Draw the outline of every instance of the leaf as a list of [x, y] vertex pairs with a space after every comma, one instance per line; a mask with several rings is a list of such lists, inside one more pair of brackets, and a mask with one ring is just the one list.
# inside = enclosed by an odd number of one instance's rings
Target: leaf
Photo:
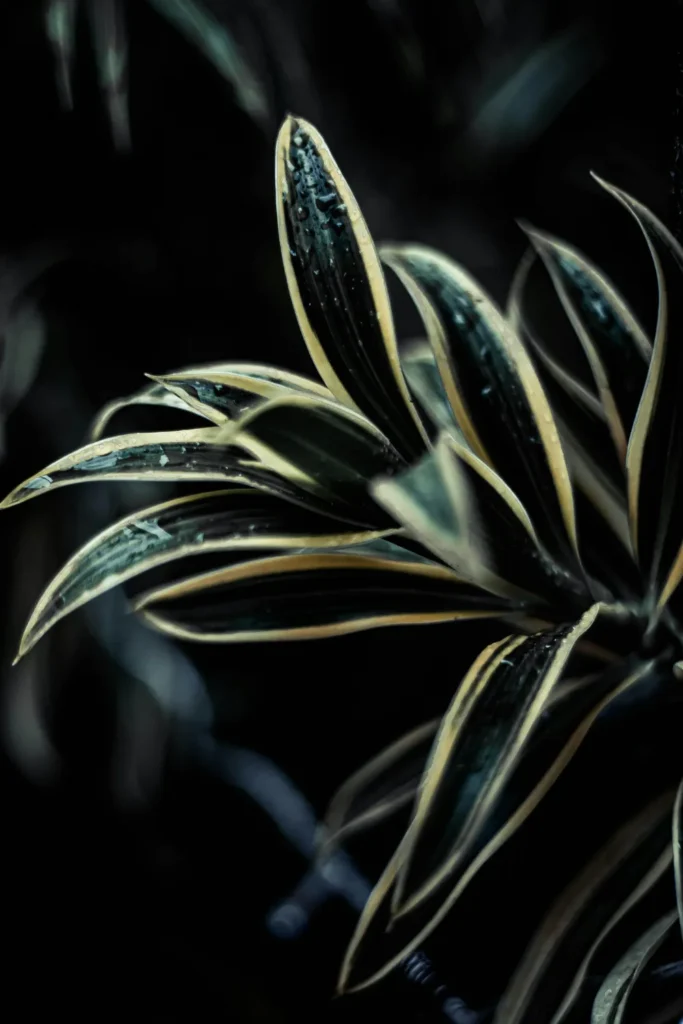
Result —
[[390, 535], [393, 531], [362, 531], [345, 529], [333, 520], [285, 502], [280, 497], [253, 490], [232, 489], [174, 499], [127, 516], [92, 539], [70, 558], [41, 595], [25, 628], [18, 656], [23, 657], [54, 624], [69, 613], [112, 588], [153, 568], [192, 555], [223, 551], [246, 551], [273, 549], [320, 548], [350, 546]]
[[350, 504], [357, 510], [377, 517], [378, 509], [368, 493], [368, 481], [381, 474], [393, 473], [406, 466], [401, 457], [377, 428], [360, 414], [336, 402], [312, 396], [293, 395], [267, 400], [246, 413], [223, 431], [222, 438], [243, 448], [270, 469], [309, 488]]
[[[573, 330], [565, 331], [561, 327], [568, 326], [564, 315], [558, 320], [554, 317], [548, 322], [548, 311], [542, 302], [543, 322], [538, 322], [537, 313], [530, 318], [529, 301], [532, 297], [536, 302], [545, 297], [543, 285], [547, 275], [535, 249], [530, 246], [521, 259], [513, 276], [506, 307], [507, 318], [514, 332], [531, 346], [531, 354], [545, 382], [550, 378], [575, 402], [604, 420], [604, 410], [595, 391], [595, 381], [586, 356]], [[535, 271], [537, 277], [540, 267], [543, 274], [543, 281], [531, 281]], [[552, 301], [551, 308], [555, 308], [558, 303]]]
[[674, 864], [676, 895], [680, 928], [683, 937], [683, 779], [678, 789], [674, 806], [672, 843]]
[[453, 411], [471, 449], [506, 479], [513, 480], [517, 495], [526, 508], [540, 538], [551, 554], [573, 559], [577, 553], [577, 542], [571, 481], [550, 407], [530, 358], [496, 306], [471, 277], [456, 264], [430, 249], [415, 246], [382, 248], [382, 257], [403, 281], [421, 313]]
[[659, 220], [645, 207], [630, 196], [594, 175], [600, 184], [631, 213], [646, 238], [656, 271], [659, 293], [659, 308], [652, 356], [643, 393], [629, 441], [626, 464], [627, 468], [629, 511], [634, 548], [642, 571], [649, 584], [651, 598], [661, 606], [671, 597], [683, 573], [683, 547], [681, 543], [680, 519], [683, 508], [683, 482], [680, 471], [683, 454], [683, 412], [679, 401], [678, 384], [683, 372], [683, 351], [675, 341], [683, 321], [680, 274], [683, 269], [683, 249]]
[[332, 394], [322, 385], [295, 374], [263, 367], [261, 374], [250, 374], [231, 369], [227, 363], [222, 369], [215, 371], [189, 370], [151, 378], [189, 404], [192, 409], [217, 423], [224, 423], [239, 416], [259, 402], [269, 399], [300, 394], [334, 401]]
[[227, 474], [239, 472], [242, 468], [243, 454], [228, 446], [215, 443], [218, 436], [216, 428], [202, 428], [181, 431], [125, 434], [98, 441], [85, 446], [54, 462], [13, 490], [0, 505], [4, 509], [60, 486], [94, 480], [116, 480], [122, 478], [141, 480], [225, 480]]
[[195, 576], [172, 586], [159, 588], [142, 597], [135, 606], [149, 624], [177, 638], [209, 642], [312, 639], [339, 635], [386, 625], [433, 623], [472, 618], [495, 617], [500, 614], [500, 602], [458, 580], [450, 570], [421, 560], [411, 564], [402, 559], [366, 556], [360, 553], [305, 553], [267, 558]]
[[585, 256], [565, 243], [537, 230], [526, 227], [526, 231], [547, 269], [563, 308], [581, 344], [591, 368], [597, 391], [621, 462], [625, 463], [627, 441], [644, 387], [651, 350], [651, 345], [643, 330], [613, 286]]
[[583, 564], [590, 573], [617, 593], [640, 594], [641, 585], [633, 554], [627, 511], [625, 470], [618, 458], [601, 403], [592, 390], [572, 371], [560, 365], [530, 330], [522, 312], [523, 296], [529, 287], [527, 283], [529, 266], [537, 258], [533, 249], [523, 258], [515, 275], [508, 301], [508, 316], [515, 331], [530, 342], [530, 351], [552, 407], [571, 478], [574, 484], [575, 512]]
[[[90, 428], [89, 435], [92, 442], [99, 441], [107, 428], [111, 419], [120, 411], [130, 406], [139, 405], [167, 407], [197, 414], [197, 410], [192, 407], [176, 393], [168, 390], [163, 384], [155, 382], [131, 395], [110, 401], [101, 409]], [[202, 414], [215, 424], [217, 418]]]
[[592, 492], [592, 500], [587, 494], [596, 478], [592, 467], [574, 459], [574, 454], [568, 447], [567, 452], [569, 466], [576, 479], [575, 503], [583, 563], [588, 573], [607, 587], [611, 593], [630, 603], [634, 607], [638, 607], [642, 590], [642, 582], [632, 555], [628, 521], [622, 504], [610, 489], [599, 485]]
[[483, 661], [476, 661], [459, 687], [447, 713], [428, 764], [411, 825], [404, 840], [404, 853], [393, 905], [397, 913], [407, 913], [449, 880], [456, 881], [465, 869], [504, 790], [533, 741], [542, 749], [535, 753], [530, 768], [522, 766], [517, 775], [515, 812], [536, 789], [548, 790], [573, 755], [605, 701], [624, 688], [624, 679], [639, 678], [643, 668], [625, 672], [623, 664], [548, 710], [577, 640], [590, 639], [596, 619], [605, 616], [605, 609], [596, 604], [573, 628], [567, 625], [527, 638], [513, 638], [501, 647], [495, 647]]
[[429, 751], [439, 724], [438, 718], [419, 726], [390, 745], [351, 776], [340, 788], [331, 802], [320, 831], [319, 857], [324, 858], [349, 837], [382, 821], [412, 801], [415, 795]]
[[210, 427], [176, 432], [120, 435], [90, 444], [58, 460], [14, 489], [0, 504], [0, 508], [7, 508], [60, 486], [90, 481], [123, 480], [215, 481], [255, 487], [341, 521], [371, 528], [376, 519], [381, 526], [389, 525], [384, 514], [368, 501], [366, 510], [350, 506], [324, 492], [314, 481], [292, 466], [290, 478], [263, 465], [256, 459], [246, 458], [243, 451], [228, 443], [221, 443], [218, 428]]
[[501, 596], [538, 603], [540, 598], [549, 598], [554, 605], [553, 614], [562, 616], [563, 610], [586, 606], [586, 588], [542, 552], [528, 516], [517, 497], [498, 475], [462, 443], [443, 434], [434, 450], [413, 467], [390, 480], [374, 483], [372, 492], [378, 502], [419, 540], [453, 567], [461, 577]]
[[559, 1024], [579, 995], [596, 951], [606, 936], [670, 869], [669, 819], [674, 793], [666, 793], [647, 806], [617, 831], [562, 894], [551, 909], [530, 943], [497, 1009], [493, 1024], [534, 1024], [540, 1019]]
[[457, 423], [441, 378], [431, 346], [425, 341], [418, 341], [401, 348], [401, 362], [406, 379], [413, 394], [416, 398], [427, 419], [431, 421], [436, 427], [447, 430], [459, 440], [465, 440]]
[[604, 981], [593, 1004], [591, 1024], [622, 1024], [629, 997], [638, 979], [669, 934], [679, 915], [674, 911], [661, 918], [644, 933], [632, 946]]
[[280, 242], [290, 295], [303, 337], [320, 376], [337, 399], [365, 413], [408, 459], [419, 454], [429, 441], [402, 374], [386, 283], [369, 231], [356, 201], [322, 137], [310, 123], [290, 116], [284, 123], [278, 136], [276, 158], [276, 196]]
[[[281, 390], [308, 393], [324, 398], [332, 397], [325, 387], [302, 376], [262, 364], [236, 363], [215, 363], [202, 366], [185, 368], [166, 375], [149, 375], [154, 383], [129, 396], [117, 399], [107, 404], [98, 415], [91, 429], [91, 440], [99, 440], [114, 414], [131, 405], [161, 405], [192, 412], [217, 425], [224, 424], [231, 412], [240, 412], [261, 398], [280, 394]], [[201, 400], [198, 390], [203, 390], [205, 401]], [[226, 385], [223, 390], [216, 385]]]
[[[606, 418], [605, 410], [596, 392], [594, 377], [587, 359], [585, 369], [576, 367], [576, 359], [571, 360], [571, 366], [560, 364], [556, 350], [559, 346], [557, 324], [544, 325], [543, 339], [529, 326], [528, 319], [524, 314], [524, 297], [531, 288], [528, 282], [529, 269], [536, 258], [533, 248], [522, 259], [515, 274], [508, 299], [508, 318], [512, 328], [529, 346], [529, 351], [551, 405], [557, 426], [565, 448], [565, 454], [569, 463], [569, 446], [578, 454], [582, 462], [588, 462], [599, 470], [595, 475], [597, 481], [606, 476], [605, 486], [622, 493], [625, 510], [626, 481], [623, 460], [619, 460]], [[562, 336], [561, 354], [566, 357], [568, 339]], [[550, 351], [546, 333], [552, 338], [553, 351]], [[585, 360], [584, 350], [577, 342], [579, 352]], [[593, 484], [589, 497], [600, 487]], [[570, 464], [570, 476], [575, 477]], [[589, 383], [584, 379], [587, 373]]]
[[[573, 627], [565, 626], [527, 638], [507, 638], [484, 651], [461, 684], [444, 720], [428, 765], [411, 824], [388, 869], [377, 884], [370, 909], [362, 915], [346, 954], [339, 985], [342, 990], [358, 990], [378, 981], [423, 943], [447, 916], [468, 886], [497, 851], [521, 828], [567, 766], [602, 711], [619, 696], [647, 678], [653, 664], [616, 664], [589, 686], [561, 686], [569, 658], [605, 610], [596, 605]], [[359, 974], [356, 962], [370, 932], [377, 930], [376, 914], [389, 921], [388, 899], [394, 912], [391, 924], [395, 954], [385, 957], [381, 967]], [[557, 687], [563, 699], [552, 699]]]
[[264, 123], [269, 119], [269, 104], [264, 87], [247, 61], [230, 31], [198, 0], [147, 0], [161, 16], [170, 22], [208, 59], [218, 72], [233, 88], [236, 100], [245, 112], [257, 122]]

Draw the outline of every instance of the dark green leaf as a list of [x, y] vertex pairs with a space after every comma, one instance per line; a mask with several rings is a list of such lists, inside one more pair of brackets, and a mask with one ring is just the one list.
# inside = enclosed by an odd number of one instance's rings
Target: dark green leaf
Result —
[[256, 404], [267, 399], [302, 394], [334, 401], [330, 392], [321, 384], [298, 375], [268, 367], [252, 366], [253, 373], [241, 371], [242, 364], [226, 364], [217, 370], [205, 369], [189, 370], [152, 378], [169, 391], [175, 394], [199, 414], [220, 424], [241, 415]]
[[127, 148], [130, 144], [130, 130], [128, 104], [128, 40], [124, 20], [122, 0], [100, 0], [89, 7], [94, 50], [100, 88], [106, 102], [109, 121], [115, 145], [119, 148]]
[[[456, 692], [437, 739], [408, 834], [404, 841], [404, 856], [393, 905], [403, 914], [442, 887], [457, 882], [481, 845], [480, 840], [494, 809], [515, 772], [515, 806], [508, 811], [518, 814], [527, 802], [533, 807], [556, 780], [578, 748], [603, 705], [643, 676], [648, 669], [637, 662], [630, 666], [619, 664], [586, 686], [572, 692], [549, 709], [549, 702], [571, 669], [570, 658], [578, 641], [591, 639], [596, 620], [608, 614], [597, 604], [574, 627], [566, 626], [527, 638], [514, 638], [474, 664]], [[525, 764], [521, 761], [532, 743], [536, 748]]]
[[416, 247], [382, 249], [383, 259], [395, 270], [408, 289], [422, 315], [454, 413], [472, 450], [515, 486], [516, 493], [528, 511], [538, 535], [550, 553], [573, 561], [576, 554], [576, 532], [571, 482], [552, 413], [536, 371], [523, 346], [493, 302], [463, 269], [431, 249]]
[[414, 798], [439, 724], [439, 720], [433, 720], [413, 730], [393, 743], [351, 776], [337, 792], [328, 809], [320, 834], [320, 856], [324, 858], [336, 847], [352, 836], [381, 822], [411, 802]]
[[411, 565], [403, 555], [396, 559], [363, 554], [360, 547], [357, 553], [306, 553], [259, 559], [252, 562], [196, 576], [170, 587], [161, 587], [142, 598], [136, 605], [150, 625], [179, 638], [210, 642], [222, 642], [320, 638], [388, 625], [432, 623], [500, 615], [501, 602], [462, 582], [446, 568], [420, 560]]
[[554, 606], [553, 614], [571, 618], [578, 608], [585, 607], [588, 596], [585, 586], [555, 564], [541, 549], [528, 516], [515, 494], [493, 470], [462, 443], [444, 433], [433, 451], [408, 470], [390, 480], [376, 483], [371, 490], [378, 502], [417, 538], [454, 568], [459, 575], [492, 592], [515, 599], [538, 602], [540, 597], [551, 600]]
[[128, 516], [93, 538], [68, 561], [47, 587], [35, 607], [24, 632], [18, 657], [24, 656], [58, 620], [109, 589], [160, 565], [195, 554], [222, 551], [243, 551], [245, 561], [257, 550], [276, 549], [320, 548], [350, 546], [391, 534], [343, 528], [340, 523], [257, 490], [231, 490], [213, 492], [175, 499]]
[[[340, 980], [341, 989], [362, 988], [379, 980], [429, 937], [490, 859], [521, 828], [567, 766], [605, 706], [648, 677], [651, 665], [619, 664], [585, 685], [564, 684], [565, 666], [572, 675], [569, 659], [598, 621], [602, 606], [594, 606], [575, 627], [564, 627], [528, 638], [506, 638], [483, 653], [460, 685], [431, 755], [412, 823], [389, 866], [377, 884], [347, 952]], [[391, 926], [394, 952], [385, 957], [380, 967], [358, 970], [356, 963], [369, 935], [377, 931], [377, 919]], [[406, 900], [406, 882], [414, 887]], [[399, 909], [392, 919], [388, 907]]]
[[674, 807], [673, 818], [673, 831], [672, 840], [677, 904], [681, 933], [683, 937], [683, 779], [679, 786]]
[[357, 203], [321, 135], [306, 121], [289, 117], [283, 125], [278, 138], [276, 172], [277, 206], [281, 248], [292, 302], [306, 345], [324, 382], [338, 399], [363, 411], [408, 458], [422, 451], [428, 439], [403, 377], [385, 279], [370, 235]]
[[681, 287], [683, 264], [683, 249], [664, 226], [647, 208], [620, 190], [598, 179], [603, 186], [622, 203], [635, 219], [647, 240], [655, 267], [659, 291], [659, 309], [652, 357], [642, 398], [630, 437], [626, 463], [627, 467], [629, 510], [634, 547], [642, 572], [649, 582], [652, 599], [661, 605], [671, 597], [683, 574], [683, 552], [680, 523], [683, 512], [683, 475], [680, 471], [683, 458], [683, 407], [679, 399], [679, 383], [683, 375], [683, 348], [676, 342], [683, 320], [683, 293]]
[[[142, 405], [174, 408], [197, 415], [198, 411], [191, 406], [177, 394], [169, 390], [162, 384], [155, 382], [131, 395], [108, 402], [99, 412], [90, 429], [89, 435], [92, 442], [99, 441], [105, 433], [111, 419], [120, 411], [131, 406]], [[214, 424], [221, 421], [214, 416], [208, 416], [209, 409], [199, 414]]]
[[425, 341], [418, 341], [401, 347], [401, 362], [406, 379], [427, 420], [431, 421], [436, 428], [449, 431], [460, 440], [464, 440], [456, 420], [439, 372], [431, 345]]
[[591, 1024], [622, 1024], [630, 995], [640, 976], [670, 933], [678, 917], [677, 912], [673, 911], [665, 915], [657, 921], [641, 935], [616, 965], [604, 981], [593, 1004]]
[[223, 436], [243, 448], [274, 471], [311, 489], [348, 503], [365, 514], [377, 517], [379, 510], [368, 493], [368, 482], [380, 474], [391, 474], [405, 467], [405, 463], [385, 437], [360, 414], [336, 402], [306, 395], [292, 395], [266, 401], [245, 414], [230, 427], [225, 429]]
[[527, 229], [531, 240], [547, 268], [565, 312], [585, 352], [620, 461], [625, 464], [627, 440], [634, 421], [646, 378], [651, 351], [651, 344], [635, 318], [609, 281], [581, 253], [562, 242], [537, 230]]
[[562, 894], [549, 912], [527, 949], [498, 1007], [494, 1024], [536, 1024], [539, 1020], [560, 1022], [580, 994], [596, 952], [612, 930], [620, 924], [629, 910], [645, 898], [671, 868], [670, 817], [674, 794], [667, 793], [649, 805], [619, 830]]

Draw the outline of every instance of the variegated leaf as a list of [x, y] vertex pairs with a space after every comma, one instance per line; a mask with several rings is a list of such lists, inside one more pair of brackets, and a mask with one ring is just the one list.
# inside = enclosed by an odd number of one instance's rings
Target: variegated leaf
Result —
[[[516, 810], [528, 799], [537, 802], [557, 778], [579, 746], [604, 704], [644, 676], [650, 668], [634, 659], [630, 665], [621, 663], [551, 706], [551, 701], [567, 672], [568, 662], [578, 641], [590, 640], [597, 620], [609, 615], [599, 604], [585, 614], [575, 627], [566, 626], [526, 639], [518, 637], [492, 652], [492, 656], [474, 665], [458, 689], [444, 721], [431, 756], [409, 831], [405, 836], [402, 865], [394, 897], [394, 908], [402, 914], [461, 877], [480, 845], [483, 833], [508, 783], [515, 777]], [[527, 752], [533, 755], [526, 765], [522, 761]]]
[[[360, 989], [382, 978], [426, 939], [451, 911], [483, 867], [523, 825], [566, 768], [601, 712], [613, 701], [648, 677], [652, 664], [618, 663], [585, 686], [562, 687], [564, 671], [571, 673], [570, 657], [598, 620], [600, 606], [593, 607], [575, 627], [563, 627], [527, 638], [508, 638], [489, 648], [475, 663], [456, 694], [433, 749], [409, 830], [375, 889], [347, 951], [339, 985], [343, 989]], [[357, 962], [369, 935], [377, 932], [377, 920], [391, 927], [393, 951], [380, 964], [358, 969]], [[491, 827], [503, 808], [503, 824]], [[561, 688], [561, 699], [552, 699], [555, 689]]]
[[654, 263], [659, 291], [659, 308], [654, 344], [645, 386], [629, 440], [626, 464], [627, 468], [629, 512], [634, 548], [644, 576], [648, 579], [652, 600], [662, 605], [671, 597], [683, 574], [683, 560], [680, 521], [683, 504], [683, 479], [679, 470], [683, 459], [683, 411], [678, 395], [678, 383], [683, 373], [683, 349], [675, 342], [683, 319], [683, 299], [681, 295], [681, 274], [683, 270], [683, 249], [666, 228], [649, 210], [626, 193], [603, 181], [597, 179], [634, 217], [645, 237]]
[[614, 287], [585, 256], [565, 243], [543, 232], [528, 228], [527, 232], [549, 273], [563, 308], [585, 352], [619, 459], [625, 465], [627, 443], [645, 383], [652, 344]]
[[548, 400], [528, 354], [493, 301], [461, 267], [431, 249], [413, 246], [382, 249], [382, 258], [402, 279], [421, 313], [454, 414], [471, 449], [513, 485], [528, 512], [538, 534], [550, 553], [573, 559], [578, 553], [572, 487], [565, 459]]
[[556, 613], [571, 618], [577, 607], [585, 607], [588, 594], [584, 584], [558, 566], [542, 551], [528, 515], [515, 494], [495, 472], [466, 446], [444, 433], [434, 450], [413, 467], [390, 480], [376, 482], [371, 490], [377, 501], [418, 539], [453, 567], [461, 577], [499, 595], [533, 603], [548, 599], [554, 604]]
[[281, 555], [199, 575], [170, 586], [160, 587], [138, 600], [136, 607], [151, 626], [179, 638], [213, 643], [219, 642], [310, 639], [333, 636], [388, 625], [431, 623], [499, 616], [501, 602], [458, 580], [448, 568], [419, 560], [408, 562], [403, 551], [400, 558], [366, 555], [359, 548], [358, 553], [327, 552]]
[[128, 89], [128, 36], [124, 20], [124, 6], [121, 0], [100, 0], [87, 6], [90, 17], [93, 46], [99, 81], [100, 89], [106, 103], [109, 122], [115, 145], [124, 150], [130, 145], [130, 133]]
[[401, 362], [406, 379], [426, 418], [439, 430], [446, 430], [452, 433], [460, 440], [464, 441], [464, 437], [456, 420], [439, 372], [433, 350], [429, 342], [420, 340], [401, 346]]
[[369, 231], [356, 201], [322, 137], [311, 124], [289, 116], [281, 128], [277, 143], [276, 166], [276, 197], [281, 248], [291, 299], [306, 345], [324, 382], [339, 400], [364, 412], [408, 458], [416, 456], [429, 441], [403, 376], [385, 279]]
[[18, 657], [23, 657], [54, 624], [69, 613], [112, 588], [155, 567], [193, 555], [225, 551], [244, 552], [243, 560], [253, 559], [253, 552], [270, 549], [335, 548], [354, 545], [391, 535], [394, 531], [360, 531], [342, 527], [340, 523], [257, 490], [235, 489], [201, 494], [172, 500], [127, 516], [92, 539], [70, 558], [41, 595], [25, 628]]

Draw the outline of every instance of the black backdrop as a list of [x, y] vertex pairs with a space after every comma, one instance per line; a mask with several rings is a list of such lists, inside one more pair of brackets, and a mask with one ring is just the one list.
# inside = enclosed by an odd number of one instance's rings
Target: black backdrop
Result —
[[[143, 374], [221, 358], [250, 359], [310, 370], [286, 294], [277, 243], [272, 184], [273, 146], [277, 124], [288, 108], [314, 121], [329, 141], [378, 239], [413, 239], [440, 247], [465, 263], [501, 301], [524, 242], [514, 218], [523, 217], [572, 241], [605, 265], [651, 324], [652, 283], [634, 231], [587, 175], [591, 167], [668, 217], [674, 134], [675, 25], [667, 6], [530, 0], [496, 4], [353, 0], [214, 1], [209, 7], [239, 41], [266, 86], [268, 116], [258, 125], [241, 109], [226, 78], [151, 4], [138, 0], [123, 3], [129, 39], [131, 149], [115, 148], [98, 88], [86, 17], [79, 16], [73, 112], [61, 109], [40, 2], [5, 0], [0, 7], [0, 122], [3, 168], [0, 249], [7, 275], [46, 265], [27, 292], [39, 312], [46, 345], [35, 385], [9, 418], [1, 476], [4, 491], [83, 439], [91, 415], [106, 399], [141, 387]], [[303, 889], [307, 924], [291, 939], [267, 925], [270, 913], [305, 879], [309, 861], [277, 822], [296, 819], [297, 791], [318, 816], [342, 778], [402, 730], [443, 710], [455, 681], [488, 634], [481, 628], [382, 632], [305, 645], [184, 649], [210, 693], [217, 746], [199, 746], [194, 725], [180, 725], [149, 692], [164, 672], [168, 649], [147, 648], [116, 601], [55, 631], [55, 640], [25, 670], [8, 668], [22, 620], [40, 587], [74, 546], [121, 511], [156, 499], [157, 492], [101, 486], [67, 491], [2, 515], [1, 541], [5, 600], [2, 665], [5, 966], [3, 992], [7, 1019], [52, 1011], [102, 1020], [121, 1013], [166, 1021], [225, 1019], [274, 1022], [430, 1017], [433, 1004], [398, 980], [367, 996], [331, 1001], [335, 972], [354, 918], [345, 898]], [[473, 996], [485, 1007], [498, 966], [481, 962]], [[442, 955], [438, 966], [461, 992], [455, 947]], [[397, 296], [398, 326], [406, 337], [417, 327], [407, 304]], [[190, 688], [194, 671], [182, 661], [174, 669]], [[372, 872], [383, 850], [373, 850], [362, 866]], [[514, 95], [500, 115], [501, 95], [507, 82]], [[482, 909], [481, 933], [490, 925], [491, 908]], [[536, 59], [519, 75], [520, 53]], [[263, 808], [262, 791], [281, 809]]]

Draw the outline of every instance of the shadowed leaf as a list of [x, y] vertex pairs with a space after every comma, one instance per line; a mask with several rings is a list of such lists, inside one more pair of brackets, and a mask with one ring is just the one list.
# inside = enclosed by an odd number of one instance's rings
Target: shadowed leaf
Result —
[[323, 859], [348, 838], [377, 824], [407, 805], [414, 799], [439, 722], [437, 718], [418, 727], [390, 745], [351, 776], [337, 792], [330, 804], [320, 831], [319, 856]]
[[659, 308], [652, 356], [644, 389], [629, 441], [626, 464], [627, 468], [629, 511], [634, 548], [643, 574], [648, 580], [652, 598], [662, 604], [670, 598], [683, 573], [680, 520], [683, 509], [683, 482], [680, 471], [683, 454], [683, 409], [678, 397], [678, 383], [683, 372], [683, 350], [676, 340], [683, 322], [683, 300], [681, 296], [681, 273], [683, 269], [683, 250], [663, 224], [644, 206], [622, 191], [598, 178], [599, 183], [631, 213], [646, 238], [655, 267], [659, 292]]
[[677, 912], [673, 911], [661, 918], [642, 935], [637, 940], [605, 979], [594, 1001], [591, 1018], [591, 1024], [622, 1024], [630, 995], [639, 978], [670, 932], [677, 919]]
[[[483, 866], [517, 832], [564, 771], [601, 712], [615, 699], [647, 678], [652, 664], [619, 663], [585, 686], [561, 686], [569, 657], [598, 621], [601, 606], [594, 606], [575, 627], [562, 627], [527, 638], [509, 638], [492, 646], [480, 656], [459, 688], [436, 741], [418, 798], [412, 823], [359, 922], [346, 955], [339, 984], [341, 990], [361, 989], [381, 979], [427, 938], [449, 913]], [[400, 951], [384, 959], [383, 966], [357, 969], [356, 963], [369, 934], [377, 931], [376, 915], [392, 928], [394, 947]], [[492, 828], [492, 816], [501, 807], [506, 811], [502, 827]], [[412, 872], [413, 893], [406, 902], [404, 880]], [[398, 915], [391, 918], [388, 907], [398, 907]]]
[[464, 441], [464, 437], [456, 420], [439, 372], [435, 357], [430, 344], [425, 341], [418, 341], [401, 348], [401, 362], [406, 379], [413, 394], [416, 398], [427, 419], [433, 423], [435, 427], [447, 430], [458, 439]]
[[605, 938], [625, 921], [629, 910], [645, 897], [671, 868], [671, 852], [669, 839], [670, 817], [674, 794], [669, 792], [653, 802], [616, 832], [556, 901], [529, 945], [497, 1009], [493, 1024], [534, 1024], [540, 1019], [559, 1024], [580, 994], [596, 952]]
[[150, 624], [175, 637], [211, 642], [307, 639], [338, 635], [386, 625], [431, 623], [500, 615], [500, 602], [459, 581], [447, 568], [418, 561], [411, 565], [402, 553], [400, 560], [357, 553], [309, 553], [268, 558], [196, 576], [170, 587], [161, 587], [144, 596], [136, 605]]
[[454, 568], [458, 575], [500, 595], [531, 601], [550, 598], [571, 617], [573, 603], [585, 604], [587, 593], [584, 586], [542, 552], [528, 516], [517, 497], [498, 475], [462, 443], [444, 433], [433, 451], [412, 467], [391, 480], [377, 482], [371, 490], [375, 497], [398, 521]]
[[221, 436], [244, 449], [274, 471], [311, 489], [323, 493], [376, 517], [382, 514], [368, 493], [368, 482], [377, 475], [396, 472], [406, 466], [401, 457], [375, 426], [358, 413], [334, 401], [306, 395], [291, 395], [265, 401], [226, 428]]
[[581, 253], [555, 238], [533, 229], [526, 230], [548, 271], [563, 308], [585, 352], [620, 461], [625, 464], [627, 440], [631, 430], [645, 382], [651, 351], [651, 345], [644, 332], [612, 285]]
[[[508, 782], [519, 767], [514, 788], [517, 807], [537, 788], [548, 789], [574, 754], [606, 699], [643, 676], [643, 667], [636, 663], [629, 672], [621, 662], [588, 685], [567, 695], [549, 711], [549, 703], [565, 675], [576, 642], [590, 639], [597, 619], [606, 615], [605, 609], [596, 604], [575, 627], [565, 626], [528, 638], [514, 638], [500, 648], [494, 648], [489, 659], [475, 663], [459, 687], [441, 726], [404, 844], [404, 854], [393, 907], [404, 914], [451, 879], [457, 881], [480, 844], [479, 839]], [[537, 748], [527, 766], [519, 765], [534, 740]]]

